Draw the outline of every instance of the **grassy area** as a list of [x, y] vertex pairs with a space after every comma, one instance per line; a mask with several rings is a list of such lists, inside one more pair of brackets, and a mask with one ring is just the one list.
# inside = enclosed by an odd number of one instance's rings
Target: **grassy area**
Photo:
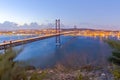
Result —
[[26, 67], [24, 67], [20, 66], [21, 63], [13, 61], [13, 60], [22, 50], [23, 49], [19, 50], [13, 50], [12, 48], [7, 50], [6, 50], [4, 54], [0, 54], [0, 80], [41, 80], [45, 77], [46, 73], [44, 72], [38, 74], [37, 72], [33, 72], [32, 74], [28, 74], [27, 71], [28, 71]]
[[120, 80], [120, 41], [108, 40], [107, 43], [111, 46], [113, 50], [112, 55], [109, 59], [110, 62], [114, 65], [114, 69], [111, 71], [113, 74], [115, 78], [115, 80]]

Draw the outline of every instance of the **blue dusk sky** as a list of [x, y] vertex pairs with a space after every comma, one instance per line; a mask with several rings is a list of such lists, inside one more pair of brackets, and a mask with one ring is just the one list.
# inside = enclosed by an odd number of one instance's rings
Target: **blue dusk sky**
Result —
[[[120, 0], [0, 0], [0, 28], [7, 24], [11, 24], [15, 26], [16, 24], [23, 25], [31, 25], [32, 22], [32, 25], [37, 25], [38, 29], [38, 23], [41, 27], [41, 25], [46, 25], [49, 26], [49, 24], [53, 24], [55, 19], [61, 19], [61, 23], [65, 26], [64, 27], [77, 25], [78, 27], [83, 28], [101, 29], [116, 30], [120, 30]], [[45, 27], [47, 26], [43, 26]]]

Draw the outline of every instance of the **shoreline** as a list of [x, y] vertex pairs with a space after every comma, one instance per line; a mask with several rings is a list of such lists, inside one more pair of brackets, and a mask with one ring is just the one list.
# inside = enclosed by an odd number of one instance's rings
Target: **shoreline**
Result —
[[[108, 66], [107, 70], [106, 68], [104, 68], [98, 67], [100, 68], [89, 66], [90, 65], [77, 69], [69, 68], [71, 69], [67, 68], [63, 67], [65, 66], [59, 65], [54, 68], [52, 69], [47, 68], [49, 69], [42, 69], [44, 70], [38, 69], [33, 70], [29, 70], [28, 69], [27, 74], [31, 75], [30, 74], [38, 73], [36, 74], [41, 75], [44, 73], [45, 75], [43, 80], [114, 80], [114, 78], [111, 72], [111, 71], [113, 68], [112, 66]], [[31, 76], [28, 77], [31, 78]]]

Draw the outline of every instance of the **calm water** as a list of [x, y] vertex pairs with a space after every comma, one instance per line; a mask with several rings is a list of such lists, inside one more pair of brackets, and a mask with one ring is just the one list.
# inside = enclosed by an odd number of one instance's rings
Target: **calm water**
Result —
[[23, 46], [15, 47], [18, 48], [24, 48], [24, 49], [15, 59], [15, 61], [22, 61], [31, 66], [33, 66], [41, 68], [53, 67], [57, 64], [61, 64], [67, 66], [73, 67], [78, 66], [83, 66], [88, 64], [104, 66], [107, 66], [108, 64], [107, 58], [111, 55], [111, 49], [108, 45], [108, 44], [103, 42], [102, 40], [98, 38], [82, 37], [63, 36], [61, 36], [61, 46], [56, 48], [55, 37], [47, 39], [34, 42], [27, 44]]
[[24, 36], [20, 35], [22, 36], [18, 35], [14, 35], [8, 36], [10, 35], [3, 35], [5, 36], [1, 35], [0, 36], [0, 43], [3, 43], [3, 41], [7, 41], [14, 40], [23, 39], [32, 37], [34, 36]]

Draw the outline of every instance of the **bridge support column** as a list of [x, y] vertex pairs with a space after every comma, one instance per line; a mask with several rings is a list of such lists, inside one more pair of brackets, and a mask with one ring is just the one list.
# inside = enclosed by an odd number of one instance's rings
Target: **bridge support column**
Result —
[[56, 36], [56, 46], [60, 46], [60, 19], [57, 20], [56, 18], [55, 24], [56, 30], [56, 34], [58, 34], [58, 36]]

